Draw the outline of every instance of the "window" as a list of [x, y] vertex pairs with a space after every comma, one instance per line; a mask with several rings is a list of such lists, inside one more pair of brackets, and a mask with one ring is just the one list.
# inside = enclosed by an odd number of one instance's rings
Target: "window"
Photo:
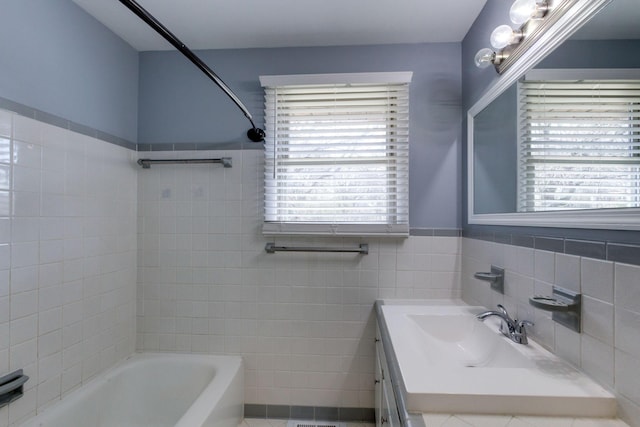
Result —
[[618, 79], [544, 80], [525, 80], [519, 84], [520, 113], [519, 136], [519, 211], [526, 212], [561, 210], [640, 207], [640, 80]]
[[375, 73], [365, 74], [287, 76], [260, 77], [265, 90], [265, 220], [264, 233], [361, 235], [366, 234], [408, 235], [408, 200], [409, 82], [411, 73]]

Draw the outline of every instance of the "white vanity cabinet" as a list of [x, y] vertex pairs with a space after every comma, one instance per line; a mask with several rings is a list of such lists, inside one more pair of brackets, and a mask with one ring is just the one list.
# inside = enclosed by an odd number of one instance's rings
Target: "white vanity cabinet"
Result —
[[376, 360], [375, 383], [375, 405], [376, 427], [400, 427], [401, 424], [392, 383], [384, 350], [380, 335], [379, 329], [376, 330]]

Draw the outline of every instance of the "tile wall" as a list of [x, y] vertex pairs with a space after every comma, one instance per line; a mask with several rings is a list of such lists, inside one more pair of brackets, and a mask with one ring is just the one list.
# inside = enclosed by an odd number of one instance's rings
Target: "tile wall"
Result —
[[[538, 342], [568, 361], [614, 392], [618, 399], [620, 417], [634, 427], [640, 426], [640, 266], [468, 238], [463, 238], [462, 243], [462, 287], [463, 299], [468, 303], [494, 307], [499, 303], [505, 305], [509, 312], [520, 319], [534, 320], [535, 325], [530, 332]], [[553, 284], [583, 293], [583, 308], [582, 333], [576, 333], [552, 321], [550, 313], [534, 308], [528, 304], [528, 298], [535, 294], [550, 295]], [[473, 278], [475, 272], [488, 270], [491, 264], [505, 267], [505, 294], [501, 295], [491, 290], [486, 283]]]
[[[139, 157], [232, 157], [233, 168], [224, 168], [220, 165], [162, 165], [139, 171], [138, 179], [138, 328], [137, 349], [147, 351], [171, 351], [243, 355], [246, 363], [246, 404], [293, 405], [373, 408], [374, 332], [373, 302], [378, 298], [447, 298], [460, 296], [460, 237], [415, 236], [399, 240], [338, 238], [284, 239], [261, 235], [263, 166], [262, 150], [231, 151], [143, 152]], [[370, 255], [294, 253], [265, 254], [264, 247], [268, 241], [284, 244], [313, 245], [356, 245], [362, 241], [370, 244]]]
[[29, 377], [23, 397], [0, 410], [0, 426], [12, 425], [46, 407], [97, 374], [134, 352], [135, 339], [136, 221], [136, 171], [130, 150], [0, 109], [0, 374], [22, 368]]

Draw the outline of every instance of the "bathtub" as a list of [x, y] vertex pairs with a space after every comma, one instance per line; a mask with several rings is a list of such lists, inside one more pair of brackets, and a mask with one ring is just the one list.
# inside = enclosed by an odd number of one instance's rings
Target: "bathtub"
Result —
[[136, 354], [72, 392], [57, 403], [21, 426], [26, 427], [212, 427], [237, 427], [243, 417], [244, 398], [243, 367], [241, 357], [180, 354], [143, 354]]

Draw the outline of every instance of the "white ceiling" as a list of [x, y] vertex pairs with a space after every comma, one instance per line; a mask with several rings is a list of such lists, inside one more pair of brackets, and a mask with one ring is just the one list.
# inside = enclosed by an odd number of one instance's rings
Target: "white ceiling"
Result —
[[[202, 0], [138, 0], [139, 4], [156, 18], [191, 49], [355, 45], [434, 42], [458, 42], [462, 40], [487, 0], [453, 0], [447, 1], [425, 0], [233, 0], [222, 1]], [[117, 0], [72, 0], [139, 51], [156, 50], [171, 50], [171, 46]]]

